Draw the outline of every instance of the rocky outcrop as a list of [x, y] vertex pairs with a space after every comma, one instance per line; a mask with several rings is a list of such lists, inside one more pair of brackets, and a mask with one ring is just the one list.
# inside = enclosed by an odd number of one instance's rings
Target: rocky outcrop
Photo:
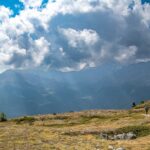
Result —
[[137, 137], [136, 134], [132, 133], [134, 132], [129, 132], [129, 133], [115, 134], [110, 135], [107, 133], [101, 133], [100, 136], [102, 139], [113, 140], [131, 140], [136, 138]]

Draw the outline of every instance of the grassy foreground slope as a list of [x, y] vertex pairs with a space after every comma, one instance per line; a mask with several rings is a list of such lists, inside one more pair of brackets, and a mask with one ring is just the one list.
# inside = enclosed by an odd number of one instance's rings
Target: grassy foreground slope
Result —
[[[115, 147], [115, 148], [122, 147], [128, 150], [150, 150], [150, 115], [145, 115], [144, 108], [143, 110], [144, 105], [138, 105], [135, 109], [127, 110], [94, 110], [79, 112], [75, 112], [53, 115], [43, 115], [28, 117], [24, 117], [15, 119], [0, 123], [0, 150], [108, 150], [108, 146], [111, 145]], [[130, 131], [134, 132], [138, 137], [133, 140], [116, 140], [114, 141], [102, 139], [101, 140], [100, 133], [104, 132], [111, 133], [109, 132], [117, 133], [121, 133], [130, 132]]]

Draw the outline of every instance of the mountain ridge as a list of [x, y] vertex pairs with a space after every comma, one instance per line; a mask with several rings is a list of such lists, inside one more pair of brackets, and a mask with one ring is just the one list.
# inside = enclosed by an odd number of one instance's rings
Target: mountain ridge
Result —
[[150, 63], [140, 63], [136, 64], [122, 67], [108, 64], [107, 66], [103, 67], [87, 69], [80, 72], [73, 72], [64, 73], [52, 71], [30, 70], [23, 71], [19, 70], [11, 70], [7, 71], [0, 75], [0, 110], [7, 113], [11, 117], [26, 115], [50, 113], [58, 112], [77, 111], [88, 109], [125, 109], [130, 108], [133, 101], [138, 102], [142, 100], [150, 99], [150, 70], [149, 72]]

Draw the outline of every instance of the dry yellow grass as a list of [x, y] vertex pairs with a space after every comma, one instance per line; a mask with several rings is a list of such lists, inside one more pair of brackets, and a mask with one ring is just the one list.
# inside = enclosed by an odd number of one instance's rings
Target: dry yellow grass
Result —
[[140, 110], [135, 109], [129, 110], [95, 110], [79, 112], [68, 113], [62, 114], [52, 115], [34, 116], [35, 120], [30, 119], [26, 121], [10, 120], [6, 122], [0, 123], [0, 150], [107, 150], [109, 145], [111, 145], [117, 148], [119, 147], [123, 147], [127, 150], [150, 150], [150, 136], [147, 132], [145, 136], [140, 136], [136, 139], [132, 140], [121, 140], [113, 141], [101, 139], [99, 135], [101, 132], [106, 131], [104, 132], [115, 130], [119, 128], [131, 126], [143, 126], [150, 127], [150, 116], [144, 114], [143, 108], [138, 109]]

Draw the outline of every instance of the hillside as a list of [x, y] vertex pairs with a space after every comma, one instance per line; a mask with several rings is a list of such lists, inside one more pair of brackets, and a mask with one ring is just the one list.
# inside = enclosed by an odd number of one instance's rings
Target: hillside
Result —
[[[144, 104], [138, 105], [135, 109], [127, 110], [93, 110], [78, 112], [72, 112], [61, 114], [38, 115], [38, 116], [23, 117], [9, 120], [9, 121], [0, 123], [0, 150], [107, 150], [112, 147], [117, 148], [121, 147], [127, 150], [150, 150], [150, 115], [145, 115], [144, 108]], [[137, 138], [128, 140], [117, 140], [103, 139], [100, 135], [103, 133], [110, 135], [117, 134], [128, 133], [131, 132], [135, 133]], [[150, 100], [145, 104], [150, 106]]]

